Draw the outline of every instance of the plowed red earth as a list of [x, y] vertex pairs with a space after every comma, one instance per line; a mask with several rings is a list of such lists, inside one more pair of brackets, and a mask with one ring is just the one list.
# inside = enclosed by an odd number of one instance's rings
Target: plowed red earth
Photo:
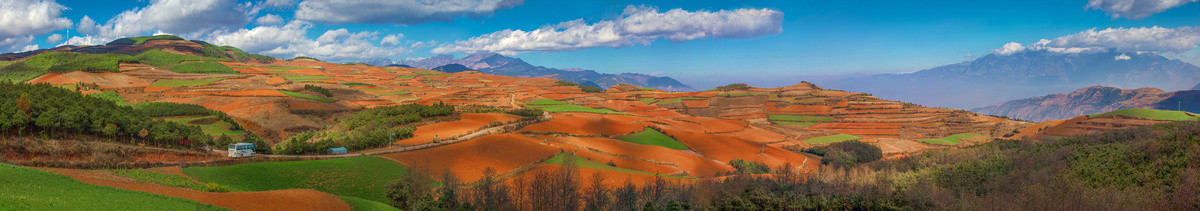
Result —
[[402, 163], [424, 174], [438, 179], [447, 170], [455, 172], [463, 181], [470, 182], [479, 179], [486, 168], [490, 167], [498, 173], [505, 173], [525, 165], [538, 163], [552, 157], [561, 151], [557, 148], [540, 144], [541, 141], [520, 135], [510, 134], [502, 134], [485, 136], [464, 142], [433, 148], [415, 151], [381, 155], [380, 156]]
[[[593, 149], [612, 156], [605, 156], [610, 158], [619, 156], [624, 157], [633, 157], [638, 159], [642, 159], [659, 163], [670, 168], [688, 172], [688, 176], [713, 176], [720, 173], [733, 171], [733, 168], [711, 159], [697, 156], [681, 151], [658, 146], [644, 145], [612, 139], [602, 138], [558, 137], [544, 137], [564, 142], [570, 145], [582, 147], [586, 149]], [[627, 165], [618, 164], [617, 167], [633, 169]], [[607, 162], [607, 160], [594, 160], [603, 163]], [[672, 172], [659, 172], [663, 174], [674, 173]], [[653, 173], [654, 171], [640, 170]]]
[[255, 192], [230, 192], [224, 193], [206, 192], [183, 188], [153, 184], [133, 182], [126, 178], [115, 176], [108, 172], [99, 170], [95, 171], [68, 169], [43, 168], [43, 170], [73, 178], [89, 184], [99, 185], [189, 199], [204, 203], [237, 210], [350, 210], [350, 206], [336, 196], [315, 190], [303, 189], [297, 189]]
[[762, 144], [758, 144], [734, 137], [690, 132], [673, 130], [665, 130], [664, 133], [683, 143], [698, 153], [707, 157], [723, 162], [728, 162], [735, 159], [741, 159], [751, 161], [761, 162], [769, 166], [776, 167], [786, 165], [799, 166], [809, 159], [805, 156], [775, 147]]
[[557, 115], [552, 120], [536, 124], [530, 125], [522, 129], [522, 131], [566, 133], [580, 135], [613, 135], [628, 134], [643, 129], [642, 126], [632, 124], [628, 122], [600, 116], [591, 116], [587, 114], [570, 113]]
[[488, 125], [494, 122], [506, 122], [521, 118], [513, 115], [494, 113], [469, 113], [467, 114], [462, 114], [462, 119], [454, 121], [443, 122], [417, 127], [412, 138], [396, 142], [401, 145], [415, 145], [429, 143], [437, 139], [449, 139], [460, 135], [464, 135]]

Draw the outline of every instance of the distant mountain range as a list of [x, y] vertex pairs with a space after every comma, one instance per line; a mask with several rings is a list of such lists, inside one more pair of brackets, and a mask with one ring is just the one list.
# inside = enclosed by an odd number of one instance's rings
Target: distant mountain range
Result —
[[1192, 89], [1200, 79], [1200, 67], [1178, 60], [1172, 60], [1156, 54], [1125, 52], [1075, 53], [1068, 54], [1042, 51], [1026, 51], [1008, 55], [992, 54], [970, 61], [904, 74], [888, 74], [838, 79], [814, 80], [826, 87], [873, 94], [879, 97], [931, 106], [957, 108], [975, 108], [997, 103], [1007, 99], [1017, 99], [1071, 91], [1082, 87], [1101, 85], [1128, 88], [1151, 87], [1172, 91]]
[[[631, 73], [614, 74], [600, 73], [595, 71], [574, 68], [570, 69], [558, 69], [532, 65], [520, 59], [496, 54], [478, 54], [462, 58], [456, 58], [451, 55], [439, 55], [428, 58], [412, 61], [402, 61], [398, 63], [424, 69], [445, 68], [454, 71], [459, 71], [465, 68], [490, 74], [517, 77], [536, 78], [553, 78], [582, 85], [606, 88], [620, 84], [626, 84], [672, 91], [692, 91], [691, 87], [669, 77], [662, 77], [643, 74]], [[446, 65], [457, 64], [463, 67]]]
[[1129, 108], [1146, 108], [1166, 110], [1181, 110], [1195, 113], [1200, 111], [1200, 90], [1188, 90], [1173, 92], [1168, 92], [1155, 88], [1125, 89], [1101, 86], [1091, 86], [1068, 93], [1053, 94], [1045, 96], [1015, 100], [972, 110], [977, 113], [990, 115], [1003, 116], [1032, 121], [1040, 121], [1060, 119], [1066, 119], [1082, 115], [1101, 113]]

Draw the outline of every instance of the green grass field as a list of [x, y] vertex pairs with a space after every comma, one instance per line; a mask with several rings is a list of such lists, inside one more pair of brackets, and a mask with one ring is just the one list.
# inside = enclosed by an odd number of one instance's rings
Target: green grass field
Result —
[[98, 72], [118, 72], [119, 62], [132, 62], [137, 60], [129, 55], [112, 53], [104, 54], [86, 54], [70, 52], [46, 52], [17, 61], [10, 61], [0, 62], [0, 81], [7, 81], [22, 82], [27, 81], [51, 72], [68, 72], [75, 71]]
[[132, 104], [123, 99], [118, 93], [111, 91], [107, 92], [106, 92], [90, 94], [88, 96], [94, 97], [114, 102], [115, 103], [120, 106], [132, 106]]
[[858, 139], [862, 138], [857, 136], [846, 134], [840, 134], [836, 135], [827, 136], [812, 138], [803, 140], [803, 142], [814, 144], [824, 144], [852, 140]]
[[0, 163], [0, 210], [228, 210], [223, 208], [201, 203], [191, 200], [142, 192], [88, 184], [71, 178], [43, 171]]
[[207, 73], [234, 74], [240, 73], [233, 69], [215, 62], [216, 61], [231, 61], [227, 59], [205, 57], [171, 53], [156, 49], [150, 49], [136, 56], [139, 62], [153, 66], [165, 68], [173, 72], [184, 73]]
[[332, 99], [314, 96], [309, 95], [300, 93], [292, 92], [289, 91], [277, 90], [281, 93], [288, 96], [294, 97], [311, 99], [320, 101], [325, 102], [333, 102], [337, 100], [333, 99]]
[[532, 108], [536, 108], [541, 109], [548, 112], [584, 112], [588, 113], [611, 114], [625, 114], [627, 113], [614, 111], [606, 109], [598, 109], [575, 105], [568, 104], [564, 102], [547, 99], [543, 99], [535, 100], [524, 105], [527, 107]]
[[338, 197], [351, 206], [352, 210], [357, 211], [398, 211], [400, 210], [387, 204], [375, 201], [368, 200], [356, 197], [338, 195]]
[[172, 87], [195, 86], [200, 86], [215, 82], [226, 78], [204, 78], [206, 79], [186, 80], [164, 79], [156, 81], [150, 86], [154, 87]]
[[[143, 183], [150, 183], [176, 187], [188, 188], [201, 191], [215, 191], [216, 185], [206, 186], [206, 184], [199, 183], [183, 176], [167, 174], [143, 170], [141, 169], [113, 169], [108, 170], [118, 176], [132, 179], [136, 182]], [[228, 191], [228, 187], [222, 187], [224, 191]]]
[[247, 133], [244, 131], [236, 130], [231, 130], [232, 124], [223, 120], [219, 120], [213, 123], [209, 124], [190, 124], [189, 122], [201, 119], [208, 118], [217, 118], [214, 116], [200, 116], [198, 117], [171, 117], [161, 118], [164, 120], [178, 123], [188, 125], [194, 125], [199, 126], [204, 133], [211, 136], [218, 136], [222, 135], [231, 136], [241, 136]]
[[643, 131], [630, 135], [617, 138], [623, 141], [640, 144], [647, 145], [660, 146], [672, 149], [683, 150], [690, 150], [690, 148], [680, 142], [652, 128], [645, 128]]
[[373, 86], [375, 85], [362, 83], [354, 82], [342, 82], [343, 85], [352, 86], [350, 87], [365, 86]]
[[957, 145], [961, 143], [963, 139], [970, 141], [984, 141], [982, 140], [988, 137], [980, 134], [970, 133], [961, 133], [938, 139], [922, 139], [916, 141], [923, 142], [932, 144], [943, 145]]
[[1132, 109], [1125, 109], [1099, 114], [1095, 114], [1089, 115], [1089, 117], [1110, 116], [1127, 116], [1158, 120], [1175, 121], [1196, 121], [1198, 120], [1194, 113], [1179, 111], [1160, 110], [1152, 109], [1130, 108]]
[[147, 41], [154, 40], [185, 40], [177, 36], [171, 35], [159, 35], [155, 36], [151, 36], [133, 37], [124, 38], [112, 41], [108, 44], [125, 45], [138, 45], [142, 44]]
[[373, 201], [385, 203], [389, 201], [385, 196], [386, 185], [410, 173], [408, 168], [400, 164], [384, 158], [376, 157], [363, 156], [357, 157], [322, 160], [277, 162], [265, 162], [213, 167], [192, 167], [184, 168], [183, 172], [191, 177], [204, 182], [211, 182], [228, 186], [235, 191], [258, 191], [292, 189], [312, 189], [338, 195], [350, 196]]
[[401, 91], [395, 91], [397, 92], [393, 92], [375, 93], [375, 94], [379, 96], [399, 95], [404, 94], [409, 94], [409, 92]]
[[815, 125], [817, 123], [809, 122], [796, 122], [778, 121], [771, 121], [774, 123], [778, 125], [796, 125], [808, 127], [809, 126]]
[[546, 161], [544, 163], [563, 165], [569, 165], [565, 162], [570, 156], [574, 161], [574, 166], [582, 168], [598, 169], [601, 170], [618, 172], [649, 175], [659, 175], [670, 178], [691, 179], [691, 178], [677, 176], [658, 174], [641, 171], [610, 166], [606, 164], [586, 159], [570, 153], [563, 153]]

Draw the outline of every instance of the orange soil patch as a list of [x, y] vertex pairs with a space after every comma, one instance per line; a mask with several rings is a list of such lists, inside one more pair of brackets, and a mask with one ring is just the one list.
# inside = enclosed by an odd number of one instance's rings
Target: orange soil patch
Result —
[[447, 139], [466, 134], [483, 127], [493, 122], [505, 122], [520, 119], [520, 117], [512, 115], [496, 113], [469, 113], [465, 114], [461, 114], [462, 119], [454, 121], [443, 122], [417, 127], [412, 138], [406, 139], [395, 143], [402, 145], [414, 145], [430, 143], [437, 139]]
[[244, 91], [219, 92], [218, 95], [231, 96], [236, 96], [259, 97], [286, 97], [286, 95], [274, 90], [248, 90]]
[[[633, 157], [639, 159], [643, 159], [657, 163], [664, 163], [674, 169], [688, 172], [688, 176], [713, 176], [719, 173], [734, 171], [732, 167], [710, 159], [693, 155], [682, 151], [656, 146], [637, 144], [614, 139], [600, 138], [558, 137], [543, 137], [561, 141], [568, 144], [585, 148], [581, 152], [590, 149], [596, 150], [606, 154], [611, 154], [616, 156], [610, 156], [606, 155], [605, 158]], [[638, 169], [629, 165], [620, 163], [616, 163], [617, 167], [644, 171], [652, 173], [656, 171], [648, 171], [659, 167], [647, 168], [648, 170]], [[608, 160], [600, 159], [602, 160], [592, 159], [595, 161], [607, 164]], [[658, 172], [662, 174], [668, 174], [674, 172]], [[613, 160], [629, 160], [621, 158]], [[649, 163], [645, 161], [641, 163]]]
[[560, 149], [540, 144], [538, 140], [520, 135], [510, 134], [501, 134], [485, 136], [464, 142], [433, 148], [415, 151], [381, 155], [380, 157], [388, 158], [406, 165], [423, 174], [436, 178], [440, 178], [444, 171], [454, 171], [463, 181], [470, 182], [482, 178], [484, 170], [489, 167], [493, 168], [497, 173], [505, 173], [529, 164], [541, 162], [552, 157], [560, 152]]
[[143, 90], [143, 91], [148, 92], [159, 92], [171, 89], [176, 87], [145, 87]]
[[663, 132], [683, 143], [698, 153], [707, 157], [723, 162], [728, 162], [735, 159], [740, 159], [761, 162], [773, 167], [788, 164], [795, 166], [803, 165], [809, 159], [803, 155], [784, 150], [777, 147], [760, 144], [756, 144], [745, 140], [733, 137], [707, 134], [672, 130], [665, 130]]
[[386, 106], [394, 104], [394, 102], [385, 100], [367, 100], [365, 101], [350, 101], [353, 103], [361, 105], [368, 108], [378, 107], [382, 106]]
[[237, 210], [350, 210], [350, 206], [336, 196], [315, 190], [303, 189], [297, 189], [255, 192], [232, 192], [222, 193], [206, 192], [183, 188], [155, 184], [139, 183], [133, 182], [126, 178], [113, 175], [105, 171], [95, 171], [68, 169], [42, 168], [44, 170], [76, 179], [89, 184], [106, 186], [188, 199], [195, 200], [199, 202]]
[[218, 94], [218, 92], [164, 92], [163, 95], [211, 95]]
[[749, 126], [744, 130], [738, 132], [723, 134], [722, 135], [738, 137], [740, 138], [759, 143], [769, 143], [783, 141], [788, 137], [774, 132], [753, 126]]
[[1048, 120], [1050, 121], [1045, 121], [1034, 124], [1030, 126], [1018, 129], [1018, 133], [1010, 138], [1019, 140], [1028, 137], [1033, 137], [1037, 134], [1044, 130], [1061, 124], [1067, 120]]
[[698, 123], [705, 133], [710, 133], [729, 132], [740, 131], [746, 128], [746, 125], [742, 121], [736, 120], [730, 120], [714, 118], [706, 117], [696, 117], [694, 118], [688, 118], [688, 120]]
[[64, 73], [51, 73], [30, 80], [26, 82], [31, 84], [40, 83], [46, 83], [54, 85], [62, 85], [82, 83], [95, 84], [101, 88], [116, 88], [139, 87], [150, 86], [150, 81], [120, 73], [94, 73], [78, 71]]
[[643, 129], [642, 126], [632, 124], [628, 121], [622, 121], [602, 116], [593, 116], [589, 115], [585, 116], [579, 113], [569, 113], [571, 114], [555, 115], [552, 120], [536, 124], [530, 125], [522, 129], [522, 131], [547, 132], [555, 132], [582, 135], [616, 135], [632, 133]]

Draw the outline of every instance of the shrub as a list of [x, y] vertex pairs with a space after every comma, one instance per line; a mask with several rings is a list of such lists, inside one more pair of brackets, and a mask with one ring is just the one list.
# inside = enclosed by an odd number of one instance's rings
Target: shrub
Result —
[[604, 92], [604, 89], [598, 87], [586, 86], [581, 86], [581, 91], [589, 93], [597, 93]]
[[307, 90], [321, 94], [325, 96], [326, 97], [332, 97], [332, 93], [327, 89], [323, 87], [312, 85], [306, 85], [303, 87]]
[[743, 91], [748, 90], [752, 87], [748, 85], [743, 83], [734, 83], [736, 84], [731, 84], [714, 88], [713, 91]]
[[738, 159], [734, 159], [728, 163], [736, 169], [736, 173], [743, 174], [760, 174], [769, 173], [770, 170], [765, 164]]
[[556, 81], [555, 84], [557, 86], [579, 86], [578, 84], [570, 82], [564, 81], [558, 80], [560, 81]]
[[519, 109], [511, 110], [507, 112], [506, 113], [519, 116], [528, 117], [535, 117], [542, 116], [544, 112], [543, 110], [535, 108], [522, 108], [524, 109]]
[[882, 149], [864, 142], [854, 140], [838, 142], [824, 146], [816, 147], [803, 150], [803, 152], [810, 153], [815, 155], [822, 156], [822, 163], [832, 165], [839, 167], [850, 167], [858, 163], [864, 163], [882, 159]]

